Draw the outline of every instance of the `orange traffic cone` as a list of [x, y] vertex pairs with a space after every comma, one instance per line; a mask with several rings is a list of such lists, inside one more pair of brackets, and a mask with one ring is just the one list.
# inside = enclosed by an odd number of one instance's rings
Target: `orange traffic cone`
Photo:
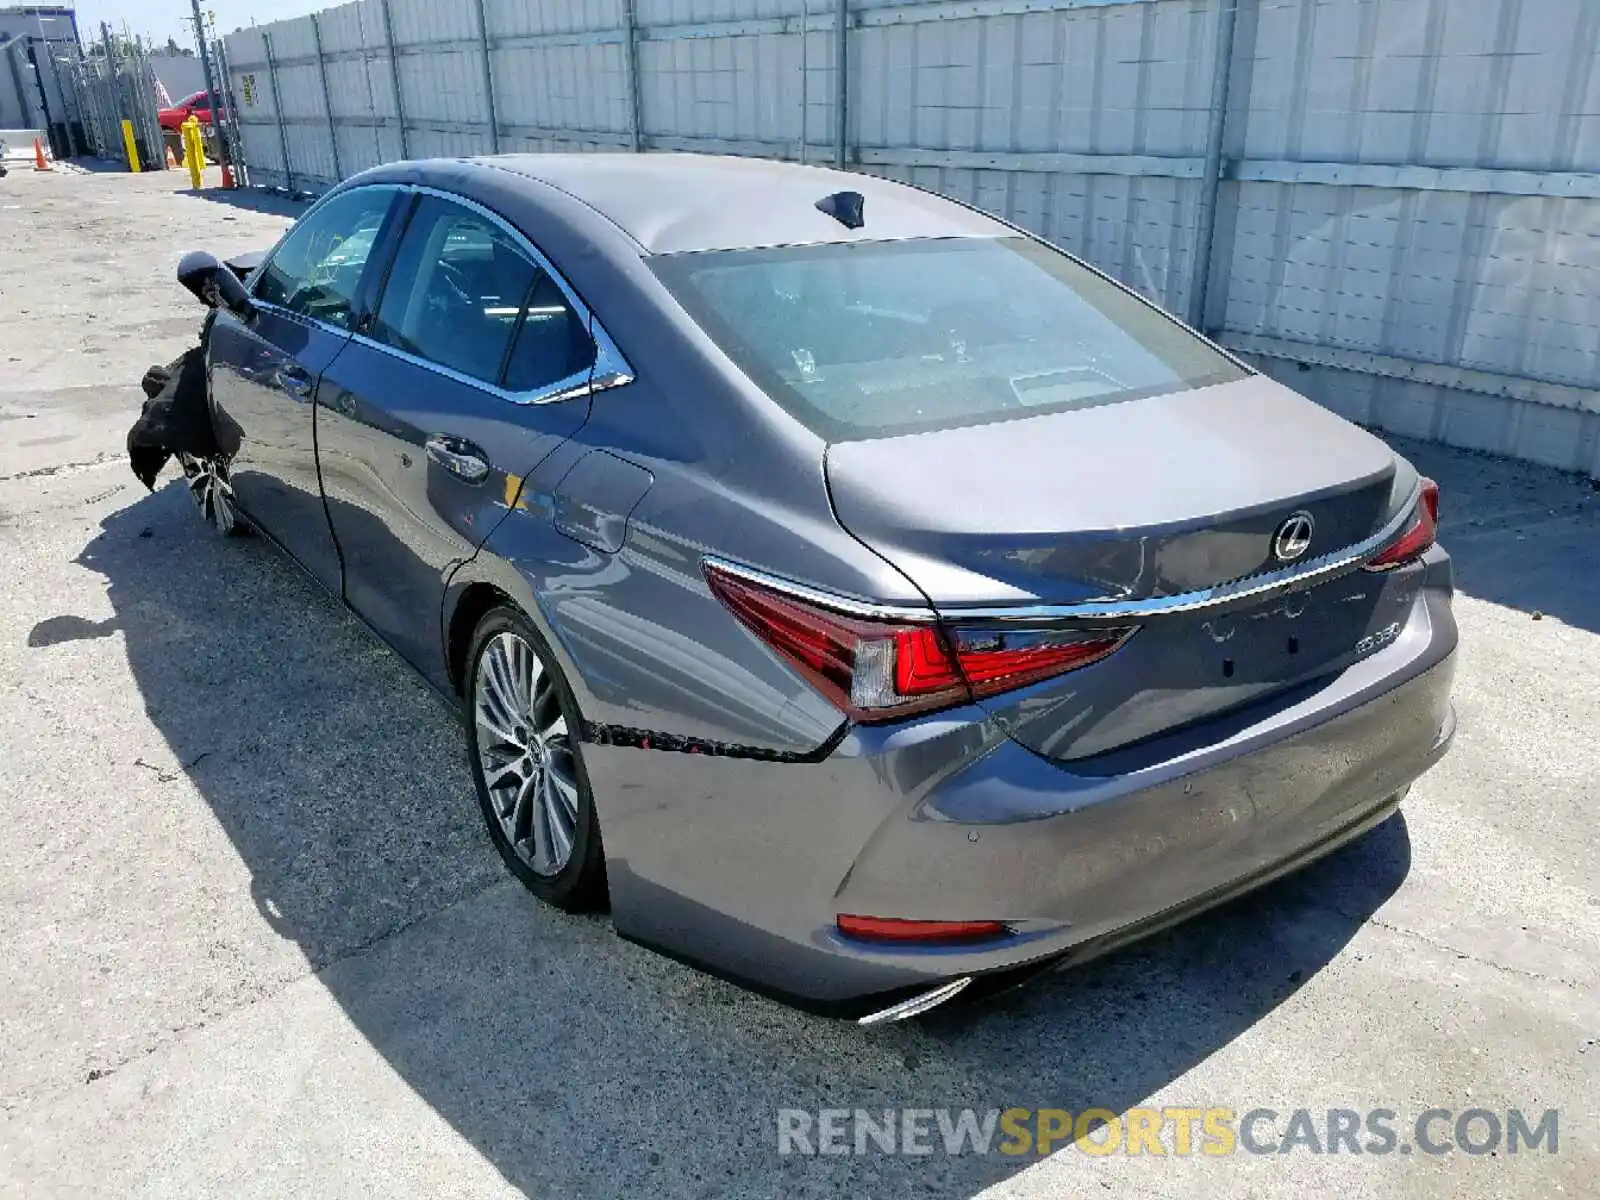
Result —
[[165, 155], [167, 169], [177, 169], [179, 165], [171, 145], [167, 143]]
[[237, 185], [229, 164], [224, 161], [221, 165], [221, 186], [225, 189], [234, 189]]
[[41, 139], [37, 137], [34, 138], [35, 161], [35, 171], [48, 171], [52, 169], [46, 158]]

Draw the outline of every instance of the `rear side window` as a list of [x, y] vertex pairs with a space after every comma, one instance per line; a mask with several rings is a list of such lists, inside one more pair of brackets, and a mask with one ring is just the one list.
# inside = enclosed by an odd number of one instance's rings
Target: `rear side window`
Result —
[[652, 258], [649, 264], [679, 302], [742, 370], [790, 412], [828, 440], [850, 440], [994, 421], [1192, 389], [1244, 377], [1248, 373], [1192, 332], [1058, 251], [1028, 238], [1006, 237], [865, 242], [678, 254]]
[[394, 188], [368, 187], [345, 192], [307, 214], [290, 230], [261, 271], [254, 288], [258, 299], [345, 329], [352, 328], [352, 305], [370, 254], [396, 192]]
[[515, 391], [534, 391], [572, 377], [593, 367], [596, 355], [595, 346], [583, 320], [570, 306], [560, 288], [548, 274], [541, 273], [531, 292], [511, 349], [503, 385]]
[[469, 209], [434, 196], [423, 196], [401, 241], [370, 335], [376, 340], [484, 382], [498, 383], [526, 304], [543, 273], [499, 225]]

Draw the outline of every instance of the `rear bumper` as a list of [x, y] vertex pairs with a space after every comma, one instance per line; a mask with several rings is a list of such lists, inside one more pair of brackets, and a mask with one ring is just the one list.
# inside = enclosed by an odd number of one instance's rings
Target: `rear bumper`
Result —
[[[622, 935], [806, 1007], [845, 1012], [878, 1006], [883, 998], [958, 976], [1003, 972], [1089, 957], [1266, 882], [1355, 838], [1391, 813], [1404, 789], [1444, 754], [1455, 728], [1449, 697], [1456, 633], [1446, 593], [1425, 589], [1405, 638], [1328, 681], [1221, 721], [1069, 768], [1022, 748], [976, 707], [888, 730], [853, 729], [830, 758], [812, 764], [779, 764], [605, 746], [585, 749], [608, 853], [614, 920]], [[906, 948], [856, 942], [839, 936], [833, 922], [839, 912], [906, 918], [1006, 921], [1013, 934], [981, 945]]]

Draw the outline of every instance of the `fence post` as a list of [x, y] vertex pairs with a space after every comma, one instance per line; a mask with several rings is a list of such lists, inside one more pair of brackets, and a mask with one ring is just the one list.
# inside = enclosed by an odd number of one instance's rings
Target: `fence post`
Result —
[[191, 0], [194, 29], [208, 100], [207, 108], [211, 111], [213, 129], [220, 137], [225, 105], [219, 102], [223, 96], [217, 84], [206, 40], [204, 19], [199, 0]]
[[334, 169], [335, 184], [343, 179], [338, 142], [337, 130], [331, 106], [331, 98], [320, 30], [320, 23], [318, 14], [311, 14], [310, 18], [318, 66]]
[[485, 0], [474, 0], [478, 24], [489, 131], [490, 151], [494, 154], [500, 153], [500, 143], [489, 38], [487, 24]]
[[625, 59], [624, 68], [628, 104], [631, 141], [633, 152], [644, 150], [644, 135], [642, 125], [642, 109], [638, 62], [638, 27], [636, 7], [636, 0], [622, 0], [625, 38], [624, 51]]
[[293, 174], [290, 165], [285, 120], [282, 108], [275, 57], [273, 53], [270, 33], [263, 31], [262, 35], [269, 76], [269, 84], [273, 100], [274, 112], [279, 138], [285, 189], [290, 195], [294, 195]]
[[141, 49], [132, 62], [135, 88], [134, 109], [138, 116], [153, 164], [160, 161], [164, 170], [164, 141], [162, 128], [159, 122], [159, 111], [155, 101], [156, 76], [147, 56]]
[[213, 54], [221, 75], [223, 94], [228, 107], [229, 119], [225, 126], [229, 162], [235, 174], [236, 186], [243, 187], [249, 184], [248, 167], [245, 161], [243, 137], [232, 76], [231, 65], [224, 38], [217, 38], [213, 44]]
[[404, 104], [402, 99], [400, 74], [398, 66], [398, 52], [394, 38], [390, 6], [388, 0], [380, 0], [380, 8], [390, 63], [391, 77], [399, 136], [400, 152], [402, 160], [409, 157], [408, 142]]
[[848, 48], [850, 21], [849, 0], [837, 0], [835, 61], [836, 65], [835, 124], [835, 166], [841, 170], [847, 166], [848, 114], [849, 81], [848, 76]]
[[1213, 70], [1210, 119], [1207, 134], [1195, 253], [1189, 299], [1188, 320], [1191, 327], [1201, 328], [1205, 321], [1222, 170], [1223, 151], [1229, 105], [1231, 73], [1235, 53], [1237, 0], [1217, 0], [1218, 24]]

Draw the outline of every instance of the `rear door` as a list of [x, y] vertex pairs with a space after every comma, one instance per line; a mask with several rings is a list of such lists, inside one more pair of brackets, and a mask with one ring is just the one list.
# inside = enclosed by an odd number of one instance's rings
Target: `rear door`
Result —
[[343, 193], [304, 216], [281, 242], [255, 277], [253, 291], [259, 313], [247, 323], [219, 309], [208, 344], [214, 424], [224, 453], [230, 456], [232, 483], [241, 509], [332, 591], [340, 588], [339, 559], [323, 508], [315, 455], [314, 398], [320, 376], [348, 342], [369, 254], [399, 189], [371, 186]]
[[330, 520], [345, 558], [344, 598], [379, 634], [436, 683], [448, 682], [439, 639], [444, 582], [453, 565], [470, 557], [515, 500], [523, 477], [584, 424], [589, 410], [588, 384], [596, 356], [587, 315], [536, 249], [498, 217], [457, 198], [419, 189], [375, 313], [324, 375], [318, 414], [319, 455]]

